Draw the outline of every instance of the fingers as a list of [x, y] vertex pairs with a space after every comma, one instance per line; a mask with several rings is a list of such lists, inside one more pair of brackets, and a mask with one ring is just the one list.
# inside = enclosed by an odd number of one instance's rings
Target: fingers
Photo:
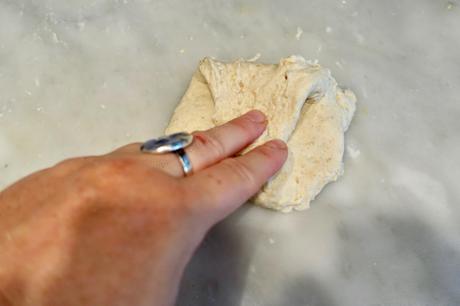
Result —
[[258, 191], [259, 191], [263, 184], [281, 168], [287, 157], [288, 153], [286, 144], [280, 140], [274, 140], [256, 148], [244, 155], [239, 157], [226, 159], [217, 164], [183, 180], [186, 189], [194, 200], [193, 201], [194, 208], [204, 215], [215, 219], [210, 222], [216, 222], [232, 212]]
[[264, 131], [267, 123], [265, 115], [261, 111], [254, 110], [247, 113], [242, 116], [207, 131], [194, 133], [194, 141], [192, 145], [185, 149], [195, 170], [201, 170], [239, 152], [257, 139]]
[[[265, 129], [267, 123], [265, 115], [261, 111], [253, 110], [225, 124], [206, 131], [194, 133], [194, 141], [190, 146], [185, 149], [191, 162], [194, 172], [201, 170], [239, 152], [251, 143], [261, 135]], [[183, 171], [177, 157], [173, 154], [154, 155], [144, 154], [140, 154], [139, 158], [143, 159], [150, 165], [163, 170], [174, 176], [183, 176]], [[114, 153], [139, 153], [140, 144], [132, 144], [119, 149]]]

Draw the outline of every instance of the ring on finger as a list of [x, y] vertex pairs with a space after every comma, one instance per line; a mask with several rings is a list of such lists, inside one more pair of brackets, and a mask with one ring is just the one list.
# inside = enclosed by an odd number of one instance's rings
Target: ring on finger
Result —
[[157, 138], [151, 139], [143, 143], [140, 148], [141, 152], [145, 153], [156, 154], [175, 153], [178, 157], [182, 167], [185, 176], [192, 174], [193, 170], [191, 162], [185, 150], [184, 149], [190, 145], [193, 141], [193, 135], [185, 132], [181, 132], [168, 135]]

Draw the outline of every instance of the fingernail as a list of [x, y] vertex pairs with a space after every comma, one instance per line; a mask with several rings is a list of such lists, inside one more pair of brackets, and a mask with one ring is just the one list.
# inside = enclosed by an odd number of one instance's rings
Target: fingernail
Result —
[[254, 122], [255, 123], [262, 123], [266, 121], [266, 117], [261, 111], [255, 110], [251, 110], [253, 111], [249, 111], [246, 115], [250, 121]]
[[287, 149], [287, 146], [285, 142], [281, 140], [277, 139], [275, 140], [273, 140], [266, 143], [267, 146], [274, 149], [285, 150]]

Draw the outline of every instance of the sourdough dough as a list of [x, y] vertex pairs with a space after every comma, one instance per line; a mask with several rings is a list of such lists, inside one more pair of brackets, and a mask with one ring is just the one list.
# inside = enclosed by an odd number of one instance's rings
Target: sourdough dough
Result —
[[278, 65], [252, 63], [239, 60], [232, 63], [224, 63], [208, 58], [202, 60], [184, 96], [176, 109], [166, 130], [167, 134], [180, 131], [204, 130], [226, 122], [252, 109], [262, 110], [268, 117], [268, 128], [251, 147], [256, 146], [271, 139], [278, 138], [287, 142], [289, 149], [288, 160], [281, 170], [274, 176], [252, 200], [255, 204], [284, 212], [307, 209], [310, 203], [326, 184], [337, 179], [343, 172], [344, 133], [347, 129], [354, 114], [356, 98], [352, 91], [340, 89], [328, 70], [299, 56], [292, 56], [280, 60]]

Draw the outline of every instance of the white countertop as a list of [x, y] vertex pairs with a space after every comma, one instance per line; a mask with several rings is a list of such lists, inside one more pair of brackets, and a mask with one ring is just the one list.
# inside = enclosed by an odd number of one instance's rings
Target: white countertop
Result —
[[308, 211], [286, 215], [247, 205], [212, 231], [188, 267], [181, 289], [178, 305], [274, 305], [373, 305], [460, 305], [460, 299], [460, 52], [460, 2], [456, 0], [381, 1], [375, 0], [250, 1], [48, 0], [0, 0], [0, 188], [29, 173], [71, 156], [102, 153], [129, 142], [145, 140], [161, 133], [184, 91], [198, 62], [204, 55], [226, 60], [253, 57], [260, 52], [262, 62], [277, 62], [279, 58], [295, 53], [318, 61], [330, 69], [341, 85], [353, 89], [358, 97], [358, 110], [347, 136], [347, 150], [344, 178], [326, 188]]

